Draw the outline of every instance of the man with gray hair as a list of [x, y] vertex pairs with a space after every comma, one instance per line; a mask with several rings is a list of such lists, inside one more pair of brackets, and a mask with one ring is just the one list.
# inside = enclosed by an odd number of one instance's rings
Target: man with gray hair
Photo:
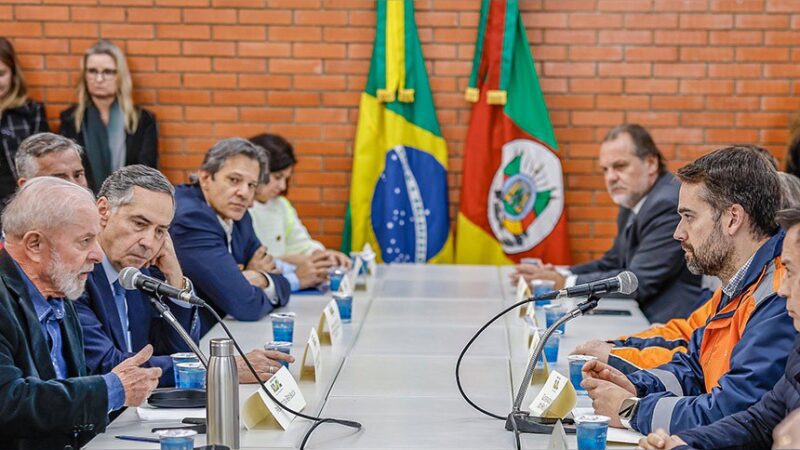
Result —
[[26, 181], [32, 178], [44, 176], [52, 176], [66, 180], [88, 189], [84, 167], [82, 162], [83, 150], [77, 143], [68, 138], [53, 133], [45, 132], [28, 137], [20, 144], [15, 157], [15, 166], [18, 187], [24, 185]]
[[[259, 320], [275, 308], [288, 304], [291, 289], [288, 281], [275, 271], [275, 263], [256, 237], [251, 218], [247, 210], [254, 198], [256, 188], [268, 175], [266, 151], [242, 138], [231, 138], [219, 141], [207, 153], [200, 168], [197, 183], [178, 186], [176, 190], [177, 209], [170, 231], [178, 258], [184, 271], [194, 282], [199, 294], [221, 315], [229, 314], [238, 320], [251, 321]], [[201, 310], [203, 334], [214, 324], [212, 315]]]
[[51, 177], [40, 177], [27, 183], [12, 200], [3, 213], [3, 227], [6, 238], [4, 249], [0, 253], [0, 341], [0, 448], [30, 449], [80, 447], [95, 434], [104, 430], [108, 422], [108, 413], [123, 406], [139, 406], [156, 387], [161, 369], [138, 367], [152, 355], [151, 345], [119, 364], [105, 376], [88, 376], [83, 356], [83, 336], [72, 301], [81, 296], [88, 275], [102, 255], [97, 239], [100, 229], [100, 218], [91, 193], [75, 184]]
[[[98, 238], [103, 254], [101, 263], [96, 264], [88, 280], [86, 292], [78, 301], [76, 306], [84, 333], [85, 355], [89, 372], [93, 374], [106, 374], [121, 361], [150, 344], [154, 346], [154, 356], [144, 365], [162, 368], [161, 386], [172, 386], [175, 380], [173, 363], [170, 354], [189, 351], [188, 346], [166, 321], [162, 320], [149, 295], [136, 290], [126, 291], [120, 286], [119, 273], [123, 268], [134, 267], [146, 275], [165, 280], [169, 285], [188, 290], [193, 290], [191, 282], [185, 277], [178, 262], [168, 230], [174, 214], [174, 187], [158, 170], [142, 165], [129, 165], [111, 174], [102, 184], [97, 202], [101, 229]], [[182, 302], [175, 301], [169, 304], [174, 315], [195, 341], [199, 341], [200, 321], [197, 308]], [[283, 353], [256, 350], [250, 353], [250, 358], [263, 377], [269, 377], [281, 364], [268, 358], [288, 359]], [[242, 362], [239, 368], [242, 382], [252, 381], [252, 377]]]

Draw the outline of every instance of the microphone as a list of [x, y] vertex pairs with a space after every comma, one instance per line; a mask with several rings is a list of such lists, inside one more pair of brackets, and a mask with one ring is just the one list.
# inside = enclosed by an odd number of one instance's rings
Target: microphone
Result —
[[189, 292], [184, 291], [155, 278], [142, 274], [139, 269], [132, 267], [125, 267], [120, 273], [119, 277], [120, 285], [127, 290], [131, 290], [138, 289], [151, 294], [159, 295], [175, 299], [199, 306], [205, 306], [205, 301], [201, 299]]
[[617, 275], [617, 276], [578, 285], [572, 287], [561, 289], [558, 293], [570, 297], [595, 296], [609, 294], [616, 294], [629, 295], [636, 291], [638, 287], [638, 280], [635, 274], [630, 271], [624, 271]]

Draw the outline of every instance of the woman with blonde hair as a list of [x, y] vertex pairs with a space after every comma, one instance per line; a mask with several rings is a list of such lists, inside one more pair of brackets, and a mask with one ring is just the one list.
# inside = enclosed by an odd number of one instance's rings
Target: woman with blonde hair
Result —
[[0, 146], [4, 157], [0, 159], [0, 210], [7, 200], [15, 192], [17, 175], [14, 162], [17, 150], [21, 142], [32, 135], [49, 130], [43, 105], [27, 97], [27, 87], [14, 49], [10, 41], [0, 36]]
[[89, 186], [96, 192], [110, 174], [121, 167], [133, 164], [141, 164], [156, 168], [158, 159], [158, 136], [156, 120], [152, 112], [135, 106], [132, 97], [132, 82], [124, 54], [117, 46], [107, 40], [101, 40], [85, 51], [81, 64], [82, 74], [78, 83], [78, 102], [60, 114], [61, 134], [76, 141], [85, 148], [84, 160]]

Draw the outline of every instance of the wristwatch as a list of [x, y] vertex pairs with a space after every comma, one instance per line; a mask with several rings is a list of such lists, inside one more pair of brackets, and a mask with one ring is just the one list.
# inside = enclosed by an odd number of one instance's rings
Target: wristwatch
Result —
[[630, 397], [623, 400], [618, 413], [621, 422], [624, 427], [628, 429], [633, 429], [630, 424], [637, 410], [640, 398], [635, 397]]

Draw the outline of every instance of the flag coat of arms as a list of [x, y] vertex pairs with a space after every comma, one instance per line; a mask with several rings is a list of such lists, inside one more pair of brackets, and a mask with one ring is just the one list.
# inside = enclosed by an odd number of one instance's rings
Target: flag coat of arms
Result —
[[442, 263], [452, 262], [452, 237], [450, 226], [447, 180], [447, 148], [438, 123], [416, 27], [412, 0], [383, 0], [376, 3], [377, 24], [375, 41], [367, 83], [361, 97], [355, 144], [349, 204], [343, 236], [343, 250], [358, 249], [370, 242], [381, 261], [411, 263], [437, 262]]
[[536, 257], [553, 264], [568, 264], [570, 259], [564, 204], [564, 190], [562, 168], [552, 127], [536, 73], [528, 42], [516, 0], [483, 0], [472, 69], [465, 98], [473, 104], [464, 150], [464, 166], [460, 208], [457, 221], [456, 261], [460, 263], [483, 264], [508, 264], [518, 262], [525, 257]]

